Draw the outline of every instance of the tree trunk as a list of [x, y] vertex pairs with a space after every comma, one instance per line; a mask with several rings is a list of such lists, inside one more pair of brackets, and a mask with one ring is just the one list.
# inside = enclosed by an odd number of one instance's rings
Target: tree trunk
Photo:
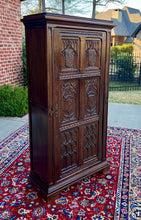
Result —
[[38, 0], [39, 10], [41, 13], [45, 12], [45, 0]]
[[95, 19], [96, 6], [96, 0], [93, 0], [93, 6], [92, 15], [92, 19]]
[[45, 0], [42, 0], [42, 12], [45, 12]]
[[62, 14], [65, 15], [65, 7], [64, 0], [62, 0]]

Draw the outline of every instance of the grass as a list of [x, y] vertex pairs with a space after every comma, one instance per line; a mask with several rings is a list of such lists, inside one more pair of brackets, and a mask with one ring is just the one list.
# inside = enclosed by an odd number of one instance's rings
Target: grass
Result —
[[141, 91], [109, 91], [109, 102], [114, 103], [119, 103], [134, 104], [141, 105]]
[[130, 85], [135, 86], [133, 85], [137, 86], [137, 83], [132, 83], [131, 85], [131, 82], [126, 82], [114, 81], [110, 81], [109, 83], [109, 87], [117, 87], [128, 86], [132, 86]]
[[137, 90], [141, 90], [141, 83], [140, 85], [136, 83], [126, 82], [111, 81], [110, 80], [109, 87], [109, 91], [123, 91], [136, 90], [139, 91]]

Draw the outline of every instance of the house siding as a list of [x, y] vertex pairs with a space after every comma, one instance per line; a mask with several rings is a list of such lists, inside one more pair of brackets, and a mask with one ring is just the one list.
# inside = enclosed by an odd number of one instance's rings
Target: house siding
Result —
[[122, 36], [112, 36], [111, 39], [111, 45], [114, 46], [122, 45], [126, 39], [128, 37]]
[[20, 0], [3, 0], [1, 1], [0, 2], [0, 86], [4, 84], [13, 84], [14, 86], [18, 86], [22, 80], [22, 78], [21, 74], [23, 66], [22, 57], [22, 25], [20, 20], [21, 18], [21, 5]]
[[136, 36], [137, 40], [141, 41], [141, 29]]
[[136, 34], [136, 38], [134, 38], [134, 44], [133, 51], [134, 55], [139, 56], [141, 56], [141, 30]]

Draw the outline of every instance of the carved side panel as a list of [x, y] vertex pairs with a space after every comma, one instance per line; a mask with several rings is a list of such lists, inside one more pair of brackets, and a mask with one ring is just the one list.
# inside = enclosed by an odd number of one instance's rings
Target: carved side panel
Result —
[[61, 110], [61, 116], [60, 121], [61, 119], [61, 124], [68, 122], [70, 122], [77, 119], [78, 117], [78, 112], [79, 90], [79, 85], [78, 80], [70, 80], [68, 81], [62, 81], [61, 84], [61, 92], [60, 90], [61, 97], [61, 101], [60, 105], [61, 107], [60, 112]]
[[61, 70], [62, 74], [64, 72], [77, 71], [79, 68], [79, 40], [78, 38], [74, 39], [76, 38], [62, 38], [61, 43], [62, 41], [61, 58]]
[[100, 65], [101, 49], [101, 42], [98, 38], [97, 40], [86, 40], [86, 48], [85, 52], [86, 60], [85, 66], [86, 70], [96, 69], [100, 69]]
[[62, 171], [72, 167], [73, 166], [77, 164], [77, 152], [78, 136], [78, 128], [73, 128], [75, 129], [68, 130], [61, 133], [61, 162], [60, 160], [61, 165], [61, 169]]
[[91, 157], [95, 157], [97, 154], [97, 148], [98, 132], [98, 125], [96, 121], [95, 123], [84, 126], [84, 139], [83, 154], [83, 159], [84, 161], [93, 158]]
[[96, 114], [98, 114], [98, 105], [99, 89], [99, 82], [98, 78], [93, 78], [85, 80], [85, 117], [94, 116]]

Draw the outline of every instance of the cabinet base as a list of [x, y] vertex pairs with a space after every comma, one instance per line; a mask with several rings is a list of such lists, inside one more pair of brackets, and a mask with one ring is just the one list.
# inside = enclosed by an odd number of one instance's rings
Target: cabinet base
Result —
[[54, 199], [58, 196], [59, 192], [66, 188], [66, 187], [71, 185], [82, 179], [91, 175], [97, 172], [102, 171], [104, 174], [105, 172], [107, 173], [110, 168], [110, 165], [106, 162], [108, 161], [104, 161], [99, 163], [94, 166], [82, 170], [77, 172], [77, 173], [71, 175], [66, 178], [60, 180], [53, 185], [52, 186], [48, 186], [48, 184], [44, 181], [33, 171], [31, 171], [29, 177], [31, 181], [34, 184], [38, 187], [39, 187], [42, 195], [44, 199], [48, 202], [49, 202]]

